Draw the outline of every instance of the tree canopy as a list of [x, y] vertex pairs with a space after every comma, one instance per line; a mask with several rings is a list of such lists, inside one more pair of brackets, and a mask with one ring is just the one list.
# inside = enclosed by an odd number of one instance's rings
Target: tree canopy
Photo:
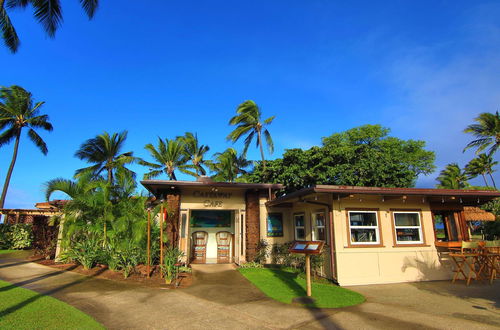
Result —
[[360, 186], [389, 187], [413, 187], [419, 174], [430, 174], [434, 169], [434, 152], [425, 150], [425, 142], [416, 140], [404, 140], [389, 136], [390, 130], [379, 125], [365, 125], [323, 138], [321, 146], [315, 146], [307, 150], [297, 149], [287, 149], [282, 158], [272, 160], [267, 162], [267, 168], [265, 172], [261, 162], [257, 163], [253, 171], [246, 176], [246, 180], [250, 182], [260, 182], [283, 183], [289, 192], [315, 184], [347, 185]]

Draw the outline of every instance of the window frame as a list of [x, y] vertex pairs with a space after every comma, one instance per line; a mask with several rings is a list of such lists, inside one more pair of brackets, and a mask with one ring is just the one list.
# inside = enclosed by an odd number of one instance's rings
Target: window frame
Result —
[[[393, 237], [394, 243], [394, 247], [402, 247], [423, 246], [427, 246], [426, 243], [424, 226], [423, 219], [422, 211], [419, 209], [391, 209], [391, 220]], [[419, 228], [420, 241], [412, 241], [406, 242], [402, 241], [398, 241], [396, 232], [397, 228]], [[419, 220], [419, 226], [396, 226], [395, 217], [396, 213], [409, 213], [418, 214]]]
[[[294, 239], [297, 241], [303, 241], [307, 240], [306, 223], [306, 219], [305, 212], [298, 212], [300, 213], [295, 213], [293, 214], [294, 234]], [[302, 216], [303, 218], [303, 226], [297, 226], [296, 220], [295, 220], [297, 216]], [[298, 238], [297, 231], [298, 227], [299, 229], [303, 229], [304, 233], [304, 238]]]
[[[327, 212], [324, 210], [318, 210], [311, 213], [311, 233], [312, 237], [311, 237], [313, 241], [322, 241], [326, 243], [328, 243], [327, 227]], [[318, 214], [323, 214], [324, 219], [324, 223], [323, 226], [317, 226], [316, 219], [316, 215]], [[317, 229], [319, 228], [323, 228], [325, 237], [324, 240], [321, 240], [316, 237]]]
[[[380, 222], [381, 217], [380, 216], [379, 209], [345, 209], [346, 213], [346, 217], [347, 241], [347, 247], [355, 248], [360, 247], [384, 247], [382, 234]], [[377, 226], [351, 226], [350, 217], [350, 213], [375, 213], [377, 222]], [[352, 228], [369, 229], [374, 229], [377, 236], [377, 242], [352, 242], [351, 230]]]

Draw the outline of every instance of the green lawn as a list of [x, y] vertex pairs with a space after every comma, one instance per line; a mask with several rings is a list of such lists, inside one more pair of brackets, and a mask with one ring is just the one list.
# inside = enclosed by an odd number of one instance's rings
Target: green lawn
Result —
[[5, 254], [15, 252], [19, 250], [0, 250], [0, 254]]
[[[242, 268], [238, 271], [268, 296], [278, 301], [286, 303], [291, 303], [293, 298], [302, 296], [306, 296], [305, 279], [298, 277], [297, 273], [290, 271], [280, 269], [258, 268]], [[312, 282], [312, 296], [316, 302], [308, 307], [329, 308], [334, 308], [350, 306], [362, 303], [366, 299], [360, 294], [352, 291], [332, 284], [318, 283]]]
[[51, 297], [42, 295], [30, 290], [14, 286], [7, 282], [0, 281], [0, 329], [104, 329], [104, 327], [98, 323], [92, 318], [79, 310], [63, 302]]

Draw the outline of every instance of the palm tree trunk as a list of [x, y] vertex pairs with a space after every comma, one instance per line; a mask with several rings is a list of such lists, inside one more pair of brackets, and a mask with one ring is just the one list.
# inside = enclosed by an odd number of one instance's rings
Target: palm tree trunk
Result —
[[261, 132], [259, 129], [258, 134], [258, 141], [259, 143], [261, 156], [263, 164], [263, 172], [267, 171], [266, 170], [266, 163], [264, 153], [262, 142]]
[[[20, 128], [17, 134], [14, 148], [13, 156], [8, 170], [3, 188], [2, 193], [0, 200], [0, 209], [4, 207], [4, 205], [8, 188], [13, 170], [17, 157], [18, 150], [21, 132]], [[7, 217], [4, 218], [7, 219]]]
[[488, 173], [492, 181], [494, 187], [496, 190], [496, 185], [491, 172], [489, 173]]
[[481, 174], [485, 183], [486, 187], [489, 187], [488, 183], [486, 179], [486, 175], [485, 177], [484, 173]]

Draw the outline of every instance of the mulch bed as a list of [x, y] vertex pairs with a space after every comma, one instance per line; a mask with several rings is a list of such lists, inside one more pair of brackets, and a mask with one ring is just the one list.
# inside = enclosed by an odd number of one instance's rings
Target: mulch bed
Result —
[[[73, 263], [61, 264], [63, 263], [55, 263], [54, 260], [41, 258], [38, 256], [31, 256], [28, 259], [39, 264], [51, 267], [60, 270], [75, 272], [86, 276], [122, 282], [129, 283], [134, 283], [149, 287], [168, 289], [175, 289], [174, 284], [166, 285], [164, 279], [160, 277], [159, 266], [151, 266], [152, 273], [148, 279], [147, 275], [147, 269], [145, 265], [138, 265], [133, 273], [126, 279], [124, 278], [122, 273], [109, 270], [106, 265], [99, 265], [91, 269], [86, 270], [80, 265]], [[188, 273], [180, 273], [180, 285], [176, 288], [184, 288], [189, 287], [192, 283], [192, 274]]]

